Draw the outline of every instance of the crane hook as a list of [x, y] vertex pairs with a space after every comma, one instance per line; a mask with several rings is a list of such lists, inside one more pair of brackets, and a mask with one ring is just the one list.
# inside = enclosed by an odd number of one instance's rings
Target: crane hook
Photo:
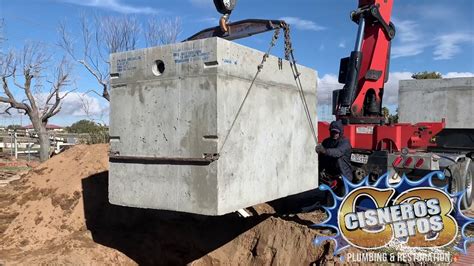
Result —
[[216, 6], [217, 11], [223, 15], [220, 19], [219, 21], [219, 25], [221, 29], [224, 33], [229, 34], [229, 29], [228, 25], [229, 19], [231, 13], [235, 7], [237, 2], [237, 0], [214, 0], [215, 8]]

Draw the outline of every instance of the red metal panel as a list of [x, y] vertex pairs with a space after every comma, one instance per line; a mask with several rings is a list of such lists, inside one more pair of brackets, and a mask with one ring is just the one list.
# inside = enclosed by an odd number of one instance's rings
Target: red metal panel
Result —
[[[429, 147], [434, 146], [433, 137], [435, 136], [445, 128], [445, 121], [440, 122], [426, 123], [419, 123], [414, 125], [403, 123], [391, 125], [344, 125], [344, 135], [349, 139], [351, 144], [354, 149], [373, 150], [387, 150], [395, 152], [399, 152], [402, 148], [407, 148], [411, 150], [424, 151]], [[318, 122], [318, 134], [320, 144], [325, 138], [329, 137], [329, 122]]]
[[327, 122], [322, 121], [318, 122], [318, 143], [322, 143], [324, 139], [328, 138], [330, 135], [329, 128], [330, 124]]

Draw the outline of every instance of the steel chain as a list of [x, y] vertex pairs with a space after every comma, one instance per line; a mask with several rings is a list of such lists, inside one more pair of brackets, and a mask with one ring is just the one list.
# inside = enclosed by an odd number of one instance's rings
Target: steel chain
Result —
[[218, 151], [220, 153], [223, 149], [231, 133], [240, 114], [245, 103], [258, 76], [263, 68], [264, 64], [267, 60], [270, 54], [271, 50], [276, 44], [277, 40], [279, 39], [280, 29], [276, 29], [273, 36], [269, 47], [266, 52], [263, 56], [261, 63], [257, 66], [257, 71], [253, 79], [239, 108], [225, 138], [221, 147]]
[[315, 128], [312, 122], [311, 113], [308, 106], [304, 92], [304, 91], [300, 77], [300, 72], [298, 71], [297, 64], [296, 60], [294, 56], [291, 38], [291, 30], [289, 25], [283, 22], [282, 27], [284, 31], [285, 39], [285, 59], [290, 62], [290, 66], [292, 70], [297, 87], [299, 91], [300, 96], [305, 112], [311, 132], [314, 140], [317, 145], [317, 141], [318, 142]]
[[[300, 96], [310, 128], [314, 140], [317, 145], [317, 137], [314, 126], [312, 122], [311, 114], [309, 110], [304, 92], [300, 78], [300, 74], [297, 68], [296, 61], [294, 57], [292, 44], [291, 37], [290, 27], [287, 23], [282, 23], [282, 27], [284, 31], [284, 39], [285, 59], [289, 61]], [[280, 34], [280, 28], [276, 28], [274, 32], [270, 45], [266, 52], [263, 56], [261, 63], [257, 67], [257, 71], [244, 98], [230, 127], [222, 145], [219, 150], [219, 154], [222, 151], [233, 129], [238, 118], [255, 82], [270, 54], [272, 48], [275, 46]]]

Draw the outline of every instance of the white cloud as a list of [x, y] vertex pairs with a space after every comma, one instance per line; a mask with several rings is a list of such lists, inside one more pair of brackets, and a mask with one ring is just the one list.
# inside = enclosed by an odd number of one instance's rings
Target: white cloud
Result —
[[0, 103], [0, 117], [3, 118], [12, 118], [23, 115], [23, 114], [18, 111], [19, 110], [14, 109], [10, 109], [9, 112], [10, 114], [4, 112], [10, 107], [10, 104], [4, 103]]
[[58, 0], [60, 1], [77, 5], [95, 7], [109, 10], [125, 14], [129, 14], [133, 13], [138, 14], [153, 14], [158, 13], [157, 9], [150, 7], [141, 7], [133, 5], [123, 3], [119, 0]]
[[460, 15], [460, 10], [454, 5], [446, 4], [442, 4], [430, 3], [427, 5], [417, 5], [417, 9], [420, 17], [434, 21], [448, 23], [456, 20], [451, 19]]
[[[107, 102], [91, 95], [75, 92], [71, 92], [61, 101], [61, 111], [52, 119], [67, 119], [72, 118], [72, 120], [83, 119], [81, 118], [87, 117], [87, 119], [97, 119], [101, 121], [108, 118], [109, 106]], [[10, 106], [8, 104], [0, 103], [0, 124], [6, 125], [11, 124], [20, 124], [24, 125], [30, 123], [29, 117], [21, 113], [14, 109], [10, 109], [11, 116], [3, 112]], [[48, 94], [44, 93], [35, 95], [35, 97], [39, 106], [44, 106], [44, 102]], [[64, 97], [64, 92], [60, 94]]]
[[427, 46], [428, 46], [427, 42], [422, 40], [421, 31], [419, 26], [416, 22], [409, 20], [402, 20], [392, 19], [396, 26], [397, 32], [395, 39], [395, 43], [391, 51], [392, 58], [398, 58], [403, 57], [414, 56], [422, 53]]
[[58, 115], [65, 116], [98, 116], [106, 114], [108, 111], [108, 105], [102, 106], [98, 98], [90, 96], [91, 95], [80, 93], [73, 92], [69, 94], [63, 99], [61, 111]]
[[396, 23], [397, 34], [396, 36], [397, 40], [398, 40], [403, 43], [414, 42], [420, 40], [419, 30], [419, 26], [416, 22], [409, 20], [404, 20], [398, 21], [397, 19], [393, 19], [394, 23]]
[[343, 88], [343, 85], [338, 83], [338, 76], [331, 74], [326, 74], [321, 78], [318, 77], [318, 84], [317, 93], [318, 101], [318, 105], [332, 105], [332, 91]]
[[341, 41], [338, 45], [339, 48], [346, 48], [346, 44], [345, 41]]
[[426, 46], [425, 44], [419, 43], [410, 43], [408, 44], [398, 45], [393, 48], [392, 51], [392, 58], [394, 59], [402, 57], [406, 57], [413, 56], [421, 54]]
[[[418, 23], [411, 20], [399, 20], [395, 18], [393, 20], [397, 29], [397, 33], [391, 53], [392, 53], [392, 58], [396, 58], [414, 56], [421, 54], [428, 48], [434, 47], [434, 60], [445, 60], [452, 59], [457, 54], [461, 52], [461, 44], [474, 44], [474, 38], [472, 33], [464, 32], [452, 32], [439, 35], [434, 37], [432, 36], [427, 36]], [[441, 10], [438, 10], [429, 16], [432, 16]]]
[[320, 31], [324, 30], [327, 28], [322, 26], [321, 26], [312, 21], [303, 19], [296, 17], [283, 17], [279, 19], [286, 21], [289, 24], [297, 29], [301, 30]]
[[389, 105], [398, 105], [398, 101], [399, 81], [402, 80], [408, 80], [413, 78], [411, 76], [414, 74], [410, 72], [391, 72], [389, 75], [389, 79], [384, 88], [383, 104], [384, 106]]
[[317, 111], [318, 119], [321, 121], [330, 121], [334, 120], [334, 116], [332, 114], [332, 91], [343, 88], [343, 85], [338, 83], [338, 76], [331, 74], [326, 74], [320, 78], [318, 77], [317, 97], [317, 101], [318, 106]]
[[434, 60], [448, 60], [453, 58], [457, 54], [461, 52], [460, 44], [467, 43], [474, 44], [474, 39], [473, 35], [468, 33], [454, 32], [455, 33], [450, 33], [439, 36], [435, 38], [436, 46], [434, 52]]
[[470, 72], [450, 72], [443, 75], [442, 74], [443, 78], [452, 78], [469, 77], [474, 77], [474, 73]]

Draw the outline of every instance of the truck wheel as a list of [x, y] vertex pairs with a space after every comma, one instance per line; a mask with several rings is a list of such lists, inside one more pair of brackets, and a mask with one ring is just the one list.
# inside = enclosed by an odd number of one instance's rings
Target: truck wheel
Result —
[[465, 176], [463, 179], [464, 179], [465, 185], [463, 189], [465, 190], [465, 192], [462, 200], [461, 205], [463, 209], [468, 209], [471, 207], [473, 199], [472, 191], [473, 189], [473, 166], [469, 167]]
[[[445, 175], [447, 179], [448, 181], [449, 179], [449, 193], [453, 195], [463, 190], [464, 184], [463, 180], [460, 174], [459, 168], [455, 165], [449, 168], [445, 169]], [[461, 200], [461, 208], [464, 209], [463, 203]], [[458, 202], [453, 202], [454, 206]]]
[[353, 174], [354, 178], [353, 182], [356, 183], [358, 183], [362, 181], [367, 175], [366, 171], [364, 169], [357, 167], [354, 172]]
[[449, 190], [451, 194], [455, 194], [459, 192], [464, 191], [463, 196], [461, 200], [461, 210], [469, 209], [472, 203], [472, 198], [473, 180], [472, 167], [467, 171], [466, 175], [462, 176], [458, 165], [455, 165], [449, 169], [446, 169], [445, 172], [446, 177], [449, 178], [450, 182]]

